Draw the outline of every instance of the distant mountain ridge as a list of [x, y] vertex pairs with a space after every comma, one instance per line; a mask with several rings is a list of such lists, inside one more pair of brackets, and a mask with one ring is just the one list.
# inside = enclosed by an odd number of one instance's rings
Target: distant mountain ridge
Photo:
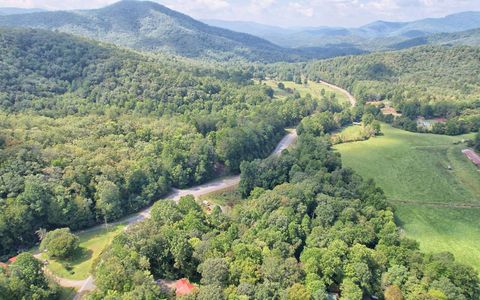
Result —
[[454, 14], [441, 18], [432, 18], [424, 19], [408, 22], [397, 22], [379, 21], [373, 22], [357, 28], [331, 27], [287, 28], [283, 28], [247, 22], [248, 26], [244, 27], [245, 22], [234, 22], [214, 20], [207, 20], [207, 24], [215, 24], [215, 26], [223, 27], [242, 32], [247, 31], [252, 34], [255, 34], [272, 42], [285, 47], [314, 47], [344, 45], [348, 45], [368, 51], [383, 50], [394, 48], [396, 44], [404, 42], [407, 44], [412, 43], [411, 39], [422, 40], [429, 44], [428, 36], [443, 33], [449, 33], [462, 32], [475, 29], [480, 28], [480, 12], [471, 11]]
[[32, 9], [26, 8], [6, 7], [0, 7], [0, 16], [3, 15], [11, 15], [24, 14], [38, 12], [42, 12], [46, 10], [35, 8], [30, 8]]
[[283, 48], [258, 37], [211, 26], [197, 21], [190, 17], [153, 2], [128, 0], [119, 2], [103, 8], [91, 10], [67, 11], [43, 12], [10, 16], [0, 16], [0, 26], [9, 27], [32, 28], [60, 31], [116, 44], [122, 46], [142, 50], [167, 52], [189, 57], [215, 58], [222, 60], [233, 59], [237, 57], [252, 61], [272, 62], [277, 61], [291, 61], [300, 59], [301, 55]]

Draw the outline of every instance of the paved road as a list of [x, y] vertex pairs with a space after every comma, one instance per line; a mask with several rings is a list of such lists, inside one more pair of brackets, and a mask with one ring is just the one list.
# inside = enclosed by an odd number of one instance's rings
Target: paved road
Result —
[[[207, 183], [186, 189], [175, 189], [163, 199], [171, 199], [177, 202], [182, 197], [188, 195], [192, 195], [196, 198], [213, 192], [223, 190], [237, 185], [240, 181], [240, 175], [217, 179]], [[81, 299], [83, 293], [92, 291], [96, 288], [95, 286], [93, 277], [91, 276], [84, 280], [72, 280], [58, 277], [53, 274], [46, 268], [44, 268], [45, 272], [63, 287], [78, 289], [77, 293], [74, 298], [74, 300]], [[129, 226], [150, 217], [151, 206], [131, 216], [113, 223], [110, 223], [109, 226], [113, 226], [121, 224], [127, 224]], [[296, 130], [291, 130], [279, 143], [271, 155], [276, 156], [280, 155], [282, 151], [286, 149], [294, 143], [296, 142], [297, 136]], [[98, 225], [76, 233], [84, 233], [101, 229], [106, 225]], [[39, 252], [35, 256], [37, 259], [41, 259]]]
[[[196, 198], [203, 195], [222, 190], [235, 186], [240, 182], [240, 175], [217, 179], [207, 183], [186, 189], [175, 189], [163, 199], [172, 199], [177, 202], [182, 197], [188, 195], [192, 195]], [[91, 276], [84, 280], [71, 280], [55, 276], [46, 270], [51, 277], [63, 287], [70, 287], [78, 289], [78, 291], [74, 299], [75, 300], [81, 299], [83, 293], [91, 291], [95, 289], [94, 278]], [[113, 226], [123, 224], [127, 224], [129, 226], [150, 217], [151, 206], [135, 214], [113, 223], [109, 223], [109, 226]], [[278, 156], [286, 149], [296, 142], [297, 138], [297, 133], [295, 129], [293, 129], [280, 141], [275, 149], [270, 156]], [[322, 82], [325, 84], [347, 95], [348, 98], [353, 107], [355, 106], [356, 100], [352, 95], [342, 88], [335, 86], [326, 82]], [[84, 233], [98, 230], [106, 225], [98, 225], [76, 233]], [[38, 253], [35, 257], [39, 258]]]
[[355, 97], [352, 95], [346, 90], [342, 88], [324, 81], [322, 81], [320, 82], [342, 93], [346, 95], [352, 106], [353, 107], [355, 106], [357, 101]]
[[[165, 199], [171, 199], [178, 202], [181, 197], [188, 195], [192, 195], [196, 198], [213, 192], [218, 191], [224, 190], [234, 186], [238, 185], [240, 181], [240, 175], [233, 176], [217, 179], [207, 183], [197, 186], [186, 189], [174, 189], [172, 193], [166, 196]], [[277, 156], [281, 154], [283, 150], [287, 149], [290, 146], [296, 141], [297, 137], [297, 133], [295, 129], [293, 129], [280, 141], [275, 149], [270, 156]], [[138, 214], [131, 217], [127, 220], [128, 225], [133, 224], [150, 217], [151, 206]]]

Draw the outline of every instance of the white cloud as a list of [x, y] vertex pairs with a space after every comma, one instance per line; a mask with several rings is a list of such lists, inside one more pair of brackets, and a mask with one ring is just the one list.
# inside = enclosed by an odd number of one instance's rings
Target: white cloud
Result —
[[290, 2], [288, 6], [289, 6], [289, 8], [297, 12], [298, 13], [303, 15], [307, 17], [313, 17], [314, 13], [315, 13], [314, 8], [309, 6], [303, 5], [297, 2]]
[[[438, 17], [457, 12], [469, 10], [480, 10], [480, 0], [151, 0], [165, 5], [173, 9], [200, 19], [216, 19], [252, 21], [280, 26], [356, 26], [365, 24], [379, 19], [397, 21], [418, 19], [428, 17]], [[29, 8], [66, 9], [97, 8], [113, 3], [119, 0], [0, 0], [0, 6], [8, 6]]]
[[0, 0], [0, 7], [7, 7], [30, 8], [41, 8], [53, 10], [65, 9], [63, 10], [72, 9], [95, 8], [102, 7], [113, 3], [119, 0], [90, 0], [86, 1], [72, 0], [42, 0], [44, 1], [36, 0]]
[[194, 1], [193, 1], [195, 6], [202, 6], [210, 10], [218, 10], [223, 9], [229, 7], [229, 3], [227, 1], [223, 0], [196, 0]]

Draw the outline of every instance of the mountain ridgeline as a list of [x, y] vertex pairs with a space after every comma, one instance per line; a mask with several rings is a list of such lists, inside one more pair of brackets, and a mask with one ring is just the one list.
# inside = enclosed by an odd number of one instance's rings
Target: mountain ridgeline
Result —
[[479, 45], [478, 32], [474, 30], [480, 27], [480, 12], [464, 12], [446, 16], [442, 18], [430, 18], [407, 22], [396, 22], [378, 21], [356, 28], [331, 27], [293, 28], [283, 28], [253, 23], [212, 20], [206, 20], [208, 24], [232, 30], [256, 35], [284, 47], [314, 47], [347, 48], [365, 51], [391, 50], [407, 48], [420, 45], [431, 44]]
[[200, 58], [221, 61], [239, 60], [264, 62], [287, 61], [298, 61], [313, 58], [322, 58], [346, 54], [359, 53], [358, 50], [342, 49], [338, 51], [326, 48], [294, 49], [283, 48], [265, 40], [254, 36], [207, 25], [188, 16], [172, 10], [157, 3], [145, 1], [122, 1], [100, 9], [91, 10], [44, 12], [18, 15], [0, 16], [0, 26], [53, 30], [77, 35], [134, 49], [155, 52], [164, 52], [192, 58]]

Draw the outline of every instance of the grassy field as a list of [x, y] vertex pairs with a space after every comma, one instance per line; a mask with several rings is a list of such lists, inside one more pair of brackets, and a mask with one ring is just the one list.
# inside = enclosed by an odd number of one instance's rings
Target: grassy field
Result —
[[[336, 98], [338, 99], [340, 103], [344, 103], [348, 104], [350, 103], [346, 95], [322, 83], [318, 83], [310, 81], [306, 84], [297, 84], [293, 82], [283, 81], [282, 82], [286, 87], [299, 92], [302, 97], [308, 94], [316, 98], [321, 99], [321, 90], [323, 89], [325, 90], [325, 94], [328, 98], [332, 94], [336, 94]], [[263, 82], [271, 87], [275, 89], [275, 93], [280, 96], [285, 95], [285, 91], [283, 91], [277, 88], [278, 81], [268, 80]]]
[[117, 235], [125, 228], [125, 225], [116, 225], [118, 226], [109, 227], [108, 229], [104, 228], [90, 232], [79, 234], [81, 251], [71, 259], [62, 261], [58, 260], [50, 259], [43, 254], [41, 258], [48, 259], [48, 269], [54, 274], [60, 277], [69, 279], [78, 280], [86, 279], [89, 275], [94, 260], [99, 256], [101, 252], [113, 239]]
[[336, 133], [332, 134], [332, 142], [335, 144], [350, 142], [355, 141], [361, 141], [367, 139], [366, 136], [367, 136], [366, 131], [363, 126], [349, 126]]
[[200, 196], [197, 201], [202, 205], [204, 201], [205, 201], [211, 204], [220, 206], [223, 212], [228, 212], [237, 204], [243, 201], [241, 194], [238, 190], [238, 185], [231, 187], [227, 188], [204, 195]]
[[455, 254], [458, 260], [475, 267], [480, 271], [480, 227], [478, 223], [480, 216], [480, 172], [461, 152], [466, 146], [462, 144], [457, 145], [453, 143], [474, 135], [455, 137], [411, 133], [382, 124], [383, 135], [363, 142], [355, 142], [334, 146], [341, 154], [345, 165], [354, 169], [365, 178], [373, 178], [385, 192], [389, 200], [396, 208], [399, 222], [408, 236], [419, 241], [422, 249], [429, 252], [449, 251]]

